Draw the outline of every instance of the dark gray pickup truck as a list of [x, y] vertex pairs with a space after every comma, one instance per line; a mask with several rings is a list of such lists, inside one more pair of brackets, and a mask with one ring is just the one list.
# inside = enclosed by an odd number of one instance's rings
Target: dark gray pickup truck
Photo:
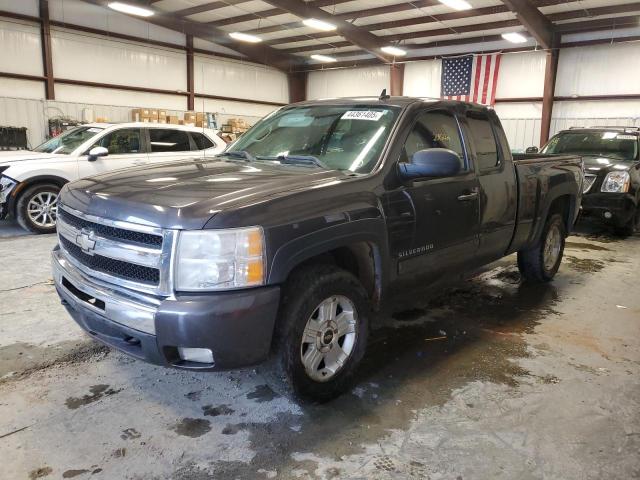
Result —
[[562, 259], [565, 238], [575, 222], [582, 198], [583, 164], [578, 156], [529, 156], [513, 159], [501, 125], [494, 111], [475, 104], [383, 96], [379, 98], [334, 99], [289, 105], [267, 116], [215, 160], [196, 159], [108, 173], [70, 183], [61, 190], [58, 219], [59, 244], [53, 252], [54, 279], [60, 297], [74, 320], [96, 339], [140, 359], [157, 364], [192, 370], [218, 370], [248, 366], [272, 357], [299, 397], [326, 401], [347, 388], [365, 351], [371, 313], [377, 309], [394, 281], [415, 278], [435, 278], [446, 273], [469, 271], [517, 251], [520, 270], [527, 281], [551, 281]]

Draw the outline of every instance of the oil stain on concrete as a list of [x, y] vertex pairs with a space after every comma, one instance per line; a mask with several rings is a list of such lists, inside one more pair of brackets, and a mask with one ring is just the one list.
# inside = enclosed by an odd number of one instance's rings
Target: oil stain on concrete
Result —
[[269, 402], [281, 396], [273, 390], [269, 385], [264, 384], [258, 386], [251, 392], [246, 395], [246, 398], [254, 400], [259, 403]]
[[100, 384], [98, 385], [94, 385], [89, 388], [90, 393], [80, 397], [68, 397], [65, 403], [68, 409], [77, 409], [81, 407], [97, 401], [104, 397], [114, 395], [123, 390], [121, 389], [115, 390], [108, 385]]
[[194, 438], [199, 437], [211, 431], [211, 425], [208, 420], [195, 418], [184, 418], [178, 422], [171, 428], [179, 435]]
[[203, 415], [208, 416], [216, 417], [222, 415], [232, 415], [235, 411], [234, 409], [230, 408], [230, 406], [226, 404], [215, 406], [210, 405], [206, 405], [202, 407]]

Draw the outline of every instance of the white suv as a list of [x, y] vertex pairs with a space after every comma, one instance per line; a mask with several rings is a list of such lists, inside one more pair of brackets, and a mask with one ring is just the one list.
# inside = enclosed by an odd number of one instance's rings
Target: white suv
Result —
[[223, 151], [226, 145], [214, 130], [167, 124], [133, 123], [115, 124], [95, 123], [80, 126], [51, 139], [31, 151], [12, 151], [0, 152], [0, 219], [13, 214], [23, 228], [36, 233], [49, 233], [55, 230], [58, 192], [66, 182], [112, 170], [202, 156], [213, 156]]

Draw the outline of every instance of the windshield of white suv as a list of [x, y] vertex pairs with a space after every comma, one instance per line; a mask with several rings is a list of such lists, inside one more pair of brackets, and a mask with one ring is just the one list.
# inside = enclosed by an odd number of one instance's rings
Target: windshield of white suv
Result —
[[40, 145], [34, 149], [35, 152], [61, 154], [70, 154], [77, 148], [86, 141], [94, 137], [103, 131], [103, 128], [97, 127], [77, 127], [47, 141]]
[[547, 145], [543, 148], [542, 153], [547, 154], [566, 154], [596, 156], [611, 158], [618, 160], [631, 161], [638, 159], [638, 136], [618, 131], [576, 131], [574, 132], [562, 132], [551, 139]]
[[315, 166], [330, 169], [347, 170], [359, 173], [368, 173], [374, 168], [400, 111], [398, 107], [355, 105], [320, 105], [318, 106], [305, 106], [283, 109], [264, 119], [231, 146], [229, 152], [221, 154], [247, 160], [270, 160], [282, 163]]

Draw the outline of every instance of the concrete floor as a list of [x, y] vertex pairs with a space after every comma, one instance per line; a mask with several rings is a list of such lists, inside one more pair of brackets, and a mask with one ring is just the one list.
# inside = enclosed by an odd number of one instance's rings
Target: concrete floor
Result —
[[94, 479], [334, 479], [640, 479], [640, 296], [637, 292], [640, 268], [640, 236], [620, 241], [594, 229], [569, 239], [562, 269], [553, 284], [540, 287], [521, 286], [513, 257], [505, 259], [483, 273], [428, 300], [420, 285], [398, 296], [381, 316], [385, 326], [374, 334], [357, 387], [337, 400], [324, 406], [299, 405], [271, 390], [260, 368], [216, 374], [196, 374], [152, 367], [96, 345], [79, 330], [60, 306], [50, 279], [48, 255], [56, 241], [54, 236], [15, 236], [18, 231], [0, 224], [0, 256], [3, 260], [0, 302], [0, 479], [64, 478]]

